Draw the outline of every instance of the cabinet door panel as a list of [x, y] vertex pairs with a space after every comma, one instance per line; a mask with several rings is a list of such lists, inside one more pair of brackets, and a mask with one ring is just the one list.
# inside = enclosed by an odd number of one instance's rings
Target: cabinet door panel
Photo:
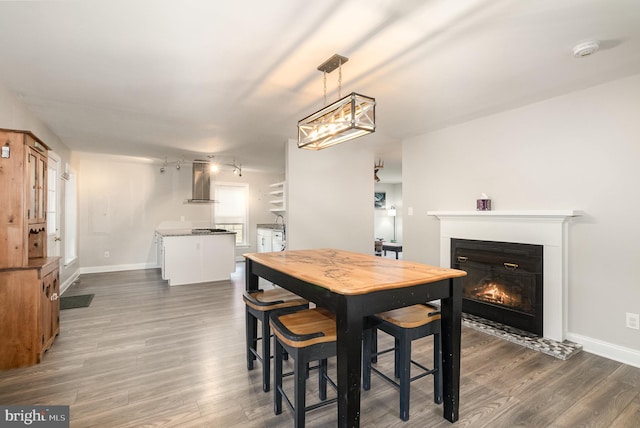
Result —
[[41, 326], [40, 331], [40, 345], [43, 349], [52, 335], [52, 327], [51, 322], [52, 316], [51, 297], [53, 293], [52, 286], [52, 273], [44, 277], [40, 286], [41, 290], [40, 321]]
[[38, 155], [37, 180], [37, 197], [36, 218], [38, 221], [43, 222], [45, 221], [46, 205], [45, 201], [46, 195], [45, 191], [46, 185], [46, 172], [47, 174], [46, 159], [40, 154]]
[[217, 281], [229, 279], [230, 273], [235, 271], [235, 235], [231, 234], [221, 234], [223, 235], [203, 236], [202, 241], [201, 263], [202, 269], [202, 281]]
[[257, 252], [269, 252], [273, 251], [272, 248], [272, 230], [268, 229], [258, 228], [257, 231], [257, 237], [258, 241], [257, 245], [258, 249]]
[[186, 237], [165, 237], [163, 240], [164, 244], [165, 260], [165, 275], [170, 285], [176, 285], [200, 282], [201, 262], [201, 240], [197, 237], [184, 236]]
[[35, 220], [37, 217], [38, 174], [38, 158], [36, 153], [30, 150], [28, 154], [28, 166], [29, 170], [28, 175], [29, 176], [28, 183], [29, 204], [28, 205], [27, 217], [29, 221]]

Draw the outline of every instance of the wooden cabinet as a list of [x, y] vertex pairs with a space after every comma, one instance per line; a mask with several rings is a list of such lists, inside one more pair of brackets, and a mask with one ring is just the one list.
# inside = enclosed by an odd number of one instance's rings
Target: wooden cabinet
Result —
[[0, 314], [0, 369], [31, 365], [40, 362], [45, 351], [50, 348], [59, 330], [59, 261], [57, 257], [47, 257], [47, 227], [46, 223], [47, 191], [47, 173], [48, 147], [32, 134], [28, 132], [0, 129], [0, 187], [3, 197], [0, 206], [0, 300], [2, 307]]
[[32, 365], [41, 362], [44, 352], [51, 347], [60, 330], [59, 323], [59, 262], [57, 257], [30, 260], [30, 267], [0, 270], [0, 300], [3, 304], [3, 309], [0, 313], [0, 368], [4, 369]]
[[2, 153], [0, 160], [0, 189], [2, 189], [3, 199], [0, 205], [0, 268], [21, 267], [27, 266], [30, 258], [45, 258], [47, 254], [46, 210], [47, 184], [47, 147], [30, 133], [16, 131], [0, 130], [0, 146]]

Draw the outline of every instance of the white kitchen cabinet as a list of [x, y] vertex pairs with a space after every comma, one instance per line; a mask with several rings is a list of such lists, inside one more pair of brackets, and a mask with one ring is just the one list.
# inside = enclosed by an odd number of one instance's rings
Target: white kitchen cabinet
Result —
[[273, 230], [272, 233], [272, 237], [271, 241], [272, 245], [272, 251], [282, 251], [283, 247], [284, 239], [284, 232], [281, 230]]
[[263, 228], [257, 228], [257, 252], [269, 252], [273, 251], [272, 242], [272, 235], [273, 229]]
[[163, 255], [164, 253], [163, 248], [162, 235], [160, 234], [156, 231], [154, 235], [154, 240], [156, 247], [156, 263], [157, 267], [161, 268], [161, 272], [164, 280], [164, 265], [163, 261], [164, 259]]
[[280, 229], [266, 228], [257, 227], [257, 252], [264, 252], [281, 251], [283, 247], [284, 241], [284, 231]]
[[167, 280], [170, 286], [177, 285], [215, 281], [228, 280], [230, 276], [235, 270], [235, 234], [231, 233], [221, 234], [174, 236], [163, 236], [162, 240], [163, 246], [163, 260], [162, 264], [163, 279]]

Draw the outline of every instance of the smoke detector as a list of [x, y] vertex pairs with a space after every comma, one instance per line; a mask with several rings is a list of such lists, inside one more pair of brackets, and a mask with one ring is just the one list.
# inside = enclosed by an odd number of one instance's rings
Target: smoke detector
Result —
[[576, 44], [573, 49], [573, 53], [575, 57], [579, 58], [591, 55], [598, 51], [599, 47], [599, 42], [596, 40], [591, 40]]

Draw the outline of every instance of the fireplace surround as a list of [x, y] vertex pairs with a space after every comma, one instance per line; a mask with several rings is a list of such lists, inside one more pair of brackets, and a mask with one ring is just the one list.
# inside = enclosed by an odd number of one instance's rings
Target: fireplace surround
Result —
[[426, 214], [437, 217], [440, 221], [440, 266], [451, 267], [451, 238], [491, 241], [523, 243], [543, 246], [543, 323], [542, 336], [560, 342], [564, 342], [567, 330], [568, 246], [568, 220], [581, 214], [578, 210], [542, 210], [538, 211], [428, 211]]

